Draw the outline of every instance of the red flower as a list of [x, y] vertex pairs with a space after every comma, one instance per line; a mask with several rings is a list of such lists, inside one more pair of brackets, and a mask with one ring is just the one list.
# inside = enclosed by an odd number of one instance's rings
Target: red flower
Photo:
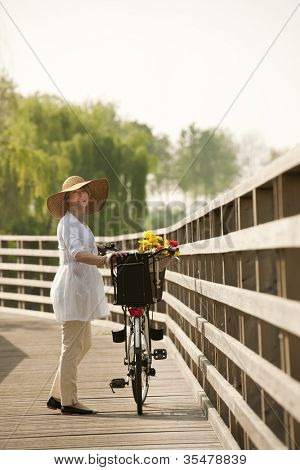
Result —
[[178, 245], [178, 241], [173, 240], [169, 240], [169, 244], [174, 247], [177, 247]]

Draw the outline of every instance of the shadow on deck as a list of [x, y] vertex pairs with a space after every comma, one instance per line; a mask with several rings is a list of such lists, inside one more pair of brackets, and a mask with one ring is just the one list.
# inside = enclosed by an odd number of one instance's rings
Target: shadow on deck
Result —
[[[48, 410], [46, 404], [59, 360], [61, 335], [60, 326], [54, 320], [36, 318], [27, 316], [2, 313], [0, 317], [0, 354], [1, 358], [0, 377], [0, 449], [222, 449], [222, 445], [193, 395], [189, 380], [176, 360], [174, 353], [168, 351], [168, 359], [164, 361], [155, 361], [157, 376], [151, 378], [149, 393], [143, 408], [144, 412], [143, 416], [138, 416], [130, 387], [117, 390], [114, 395], [109, 386], [111, 378], [126, 377], [127, 368], [123, 365], [124, 351], [124, 344], [113, 344], [110, 331], [99, 326], [93, 325], [93, 345], [78, 368], [78, 399], [88, 406], [98, 410], [100, 414], [85, 416], [62, 416], [59, 412]], [[156, 347], [166, 347], [161, 340]]]

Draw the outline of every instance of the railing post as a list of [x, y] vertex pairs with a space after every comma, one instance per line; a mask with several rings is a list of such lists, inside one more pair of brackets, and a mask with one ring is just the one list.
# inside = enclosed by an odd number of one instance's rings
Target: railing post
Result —
[[[0, 292], [3, 292], [3, 285], [1, 281], [0, 282]], [[4, 301], [1, 297], [0, 302], [0, 306], [4, 306]], [[3, 258], [1, 254], [0, 255], [0, 262], [2, 265], [3, 261]], [[1, 279], [3, 276], [3, 272], [1, 269], [0, 274]], [[2, 241], [0, 238], [0, 250], [2, 247]]]
[[[38, 245], [39, 250], [43, 250], [43, 241], [40, 239], [39, 238]], [[39, 278], [40, 280], [44, 280], [44, 273], [42, 272], [39, 273]], [[44, 296], [44, 290], [41, 286], [39, 289], [40, 293], [40, 296]], [[43, 258], [39, 256], [39, 265], [42, 266], [43, 264]], [[40, 303], [40, 311], [43, 312], [44, 312], [44, 304], [42, 303]]]

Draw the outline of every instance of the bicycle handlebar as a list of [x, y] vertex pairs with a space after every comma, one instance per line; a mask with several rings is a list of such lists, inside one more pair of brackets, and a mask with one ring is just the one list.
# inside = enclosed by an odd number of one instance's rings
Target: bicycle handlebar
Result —
[[102, 255], [105, 255], [107, 251], [119, 251], [119, 250], [115, 248], [115, 243], [111, 242], [104, 244], [102, 248], [98, 247], [98, 253]]
[[[169, 245], [168, 247], [164, 247], [160, 249], [153, 253], [144, 253], [148, 255], [148, 259], [149, 258], [153, 257], [160, 253], [167, 250], [169, 255], [175, 255], [173, 254], [177, 251], [178, 247], [174, 247]], [[114, 243], [111, 242], [104, 245], [104, 246], [100, 248], [98, 246], [98, 252], [103, 255], [105, 255], [107, 251], [114, 251], [116, 252], [121, 250], [116, 249]]]
[[156, 251], [157, 252], [146, 254], [150, 255], [147, 257], [153, 257], [159, 253], [163, 251], [168, 251], [170, 255], [171, 253], [173, 254], [177, 251], [178, 247], [168, 246]]

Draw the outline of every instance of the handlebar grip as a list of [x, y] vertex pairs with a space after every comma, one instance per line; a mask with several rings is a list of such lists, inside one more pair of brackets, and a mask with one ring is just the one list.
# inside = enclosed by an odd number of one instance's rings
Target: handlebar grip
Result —
[[120, 251], [115, 248], [115, 243], [111, 242], [110, 242], [106, 244], [101, 248], [98, 247], [98, 254], [101, 255], [105, 255], [107, 251], [111, 250], [112, 251]]

